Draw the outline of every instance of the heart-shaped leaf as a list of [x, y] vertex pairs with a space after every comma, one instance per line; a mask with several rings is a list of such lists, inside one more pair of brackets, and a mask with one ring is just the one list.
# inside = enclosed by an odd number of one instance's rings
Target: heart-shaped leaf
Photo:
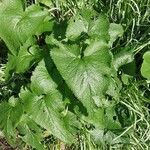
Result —
[[94, 115], [96, 111], [97, 114], [97, 108], [100, 107], [101, 101], [101, 99], [105, 94], [108, 88], [111, 74], [111, 54], [110, 56], [108, 45], [103, 41], [96, 41], [91, 44], [82, 52], [81, 52], [79, 47], [76, 45], [77, 46], [71, 45], [69, 46], [61, 43], [55, 40], [52, 41], [57, 45], [57, 48], [54, 48], [51, 52], [52, 59], [53, 59], [56, 66], [62, 76], [77, 98], [82, 101], [83, 105], [87, 108], [89, 115], [91, 115], [89, 120], [94, 120]]

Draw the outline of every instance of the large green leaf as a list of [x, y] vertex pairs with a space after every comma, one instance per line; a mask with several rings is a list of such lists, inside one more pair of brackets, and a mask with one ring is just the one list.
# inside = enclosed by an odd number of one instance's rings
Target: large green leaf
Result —
[[76, 118], [72, 113], [66, 111], [65, 109], [65, 105], [63, 104], [62, 97], [62, 96], [57, 89], [56, 91], [57, 86], [52, 79], [49, 74], [45, 66], [44, 61], [42, 61], [38, 66], [34, 72], [31, 81], [32, 81], [31, 86], [32, 92], [25, 90], [21, 92], [20, 96], [23, 101], [24, 106], [25, 110], [35, 122], [63, 141], [68, 143], [72, 143], [75, 139], [74, 138], [76, 133], [76, 129], [78, 125]]
[[[53, 59], [56, 66], [62, 76], [77, 98], [81, 100], [83, 104], [87, 109], [90, 116], [90, 121], [95, 120], [93, 114], [97, 114], [97, 108], [100, 107], [101, 101], [101, 99], [105, 94], [108, 88], [111, 74], [111, 56], [108, 50], [108, 44], [103, 41], [96, 41], [91, 44], [82, 52], [80, 52], [80, 48], [78, 46], [66, 45], [59, 42], [55, 40], [52, 41], [57, 45], [57, 48], [54, 48], [51, 52], [52, 59]], [[97, 120], [98, 123], [101, 120]]]
[[145, 53], [143, 57], [144, 60], [142, 65], [141, 70], [142, 76], [148, 79], [149, 81], [150, 79], [150, 51], [149, 51]]
[[18, 48], [20, 44], [18, 39], [17, 34], [17, 33], [13, 31], [15, 30], [12, 28], [14, 28], [16, 24], [19, 19], [19, 15], [21, 12], [23, 8], [21, 7], [23, 6], [21, 1], [19, 0], [15, 0], [17, 1], [13, 0], [9, 1], [10, 0], [5, 0], [1, 2], [0, 3], [0, 9], [1, 7], [0, 12], [0, 37], [4, 40], [10, 51], [14, 54], [16, 53], [16, 49]]
[[3, 0], [0, 4], [1, 9], [0, 12], [0, 36], [4, 41], [8, 47], [12, 54], [16, 54], [18, 49], [22, 43], [24, 43], [31, 35], [35, 34], [38, 28], [45, 18], [47, 16], [48, 12], [46, 11], [42, 11], [40, 7], [35, 5], [33, 5], [29, 7], [24, 11], [22, 1], [18, 0]]

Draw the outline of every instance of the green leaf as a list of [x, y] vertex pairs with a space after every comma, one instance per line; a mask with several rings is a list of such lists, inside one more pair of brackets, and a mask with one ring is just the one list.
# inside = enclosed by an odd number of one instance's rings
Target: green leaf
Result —
[[0, 19], [0, 27], [1, 25], [0, 32], [0, 36], [4, 41], [8, 47], [10, 51], [13, 55], [17, 55], [16, 54], [20, 45], [24, 43], [30, 36], [35, 34], [38, 28], [48, 14], [48, 12], [46, 11], [42, 11], [40, 7], [36, 5], [33, 5], [29, 7], [24, 11], [22, 1], [18, 0], [14, 0], [8, 1], [10, 0], [5, 0], [1, 2]]
[[59, 93], [53, 93], [55, 94], [45, 96], [44, 98], [36, 101], [33, 108], [32, 109], [31, 113], [32, 115], [32, 119], [42, 127], [46, 129], [57, 137], [65, 142], [67, 142], [72, 143], [74, 139], [74, 135], [67, 127], [65, 121], [64, 123], [63, 115], [61, 115], [61, 113], [63, 110], [61, 99], [61, 97], [57, 94]]
[[21, 46], [19, 51], [17, 55], [16, 56], [9, 54], [8, 57], [8, 61], [6, 65], [5, 74], [5, 78], [8, 79], [11, 75], [13, 72], [18, 73], [23, 73], [29, 69], [30, 69], [30, 67], [41, 59], [42, 55], [41, 50], [37, 44], [36, 46], [35, 38], [32, 37], [30, 38]]
[[34, 93], [32, 93], [27, 90], [21, 92], [20, 96], [23, 101], [24, 107], [25, 107], [25, 111], [29, 114], [32, 119], [43, 128], [44, 128], [54, 135], [58, 138], [67, 143], [71, 143], [75, 140], [74, 137], [77, 131], [76, 129], [78, 125], [78, 122], [75, 116], [71, 113], [66, 111], [62, 99], [63, 99], [61, 94], [56, 90], [57, 86], [52, 79], [49, 74], [45, 66], [44, 61], [41, 61], [38, 66], [34, 72], [32, 77], [31, 80], [31, 88], [33, 92]]
[[129, 142], [127, 138], [123, 137], [117, 138], [115, 141], [114, 139], [119, 136], [111, 131], [107, 131], [107, 132], [103, 130], [99, 129], [95, 129], [91, 131], [90, 130], [91, 137], [94, 141], [96, 144], [106, 146], [106, 143], [110, 145], [113, 145], [121, 143], [125, 143], [127, 144]]
[[109, 43], [111, 47], [113, 43], [117, 38], [122, 36], [124, 32], [122, 26], [119, 24], [111, 23], [109, 29], [110, 40]]
[[144, 61], [143, 61], [141, 69], [141, 73], [143, 77], [148, 78], [146, 79], [150, 80], [150, 51], [146, 52], [143, 56]]
[[18, 33], [14, 32], [14, 29], [13, 29], [15, 26], [19, 17], [19, 16], [15, 14], [19, 13], [18, 14], [22, 11], [23, 8], [21, 7], [23, 6], [21, 1], [19, 0], [14, 0], [8, 1], [10, 0], [5, 0], [1, 2], [0, 3], [0, 8], [1, 6], [0, 13], [0, 36], [4, 41], [11, 52], [12, 54], [16, 54], [16, 51], [17, 49], [20, 45], [20, 43], [18, 39], [17, 34]]
[[94, 124], [97, 129], [115, 130], [120, 129], [121, 129], [121, 125], [117, 117], [117, 115], [115, 111], [115, 107], [108, 101], [104, 100], [101, 102], [101, 106], [103, 107], [95, 109], [94, 112], [96, 112], [91, 115], [93, 117], [89, 118], [88, 117], [88, 121], [93, 122], [91, 123], [95, 123]]
[[121, 48], [118, 52], [114, 54], [113, 64], [116, 70], [117, 70], [122, 66], [131, 62], [134, 60], [133, 52], [133, 48], [129, 46], [130, 47]]
[[38, 3], [41, 3], [45, 5], [51, 7], [49, 8], [53, 7], [53, 2], [48, 0], [38, 0]]
[[98, 107], [102, 97], [104, 97], [109, 85], [109, 82], [111, 74], [111, 56], [108, 50], [108, 44], [102, 41], [94, 42], [86, 48], [83, 52], [83, 54], [81, 54], [80, 49], [78, 46], [71, 46], [63, 44], [57, 41], [53, 40], [53, 41], [57, 46], [59, 48], [53, 48], [52, 52], [51, 50], [51, 55], [57, 68], [64, 79], [77, 98], [81, 101], [87, 110], [89, 114], [90, 116], [91, 114], [90, 120], [94, 119], [93, 117], [97, 108]]
[[35, 34], [43, 22], [46, 17], [47, 17], [48, 13], [47, 11], [42, 11], [40, 7], [37, 5], [32, 5], [29, 7], [23, 12], [21, 17], [22, 17], [17, 24], [15, 30], [16, 28], [19, 38], [21, 41], [22, 42], [26, 41], [30, 36]]
[[73, 40], [80, 36], [82, 32], [87, 32], [88, 30], [88, 25], [86, 21], [85, 22], [81, 16], [77, 16], [73, 18], [69, 21], [69, 24], [67, 28], [66, 35], [67, 38]]
[[84, 7], [82, 7], [82, 10], [79, 10], [80, 15], [88, 22], [90, 23], [93, 18], [93, 21], [96, 17], [96, 11], [90, 8]]
[[[88, 17], [84, 15], [83, 14], [82, 12], [81, 15], [77, 15], [69, 21], [69, 25], [68, 25], [66, 33], [66, 37], [71, 40], [75, 40], [77, 38], [83, 33], [86, 33], [91, 37], [89, 38], [96, 39], [94, 38], [102, 40], [109, 41], [109, 36], [108, 31], [109, 27], [109, 23], [107, 19], [104, 15], [100, 15], [96, 20], [96, 17], [92, 20]], [[90, 12], [85, 11], [88, 13]], [[93, 13], [92, 14], [93, 16]]]
[[17, 56], [16, 56], [9, 54], [8, 55], [8, 61], [6, 65], [5, 72], [4, 70], [5, 74], [5, 79], [8, 80], [11, 76], [14, 71], [15, 73], [16, 63], [17, 65], [16, 59], [17, 61]]
[[106, 108], [105, 111], [105, 128], [111, 130], [121, 129], [121, 125], [119, 121], [116, 113], [115, 108], [114, 106], [108, 105], [110, 106]]
[[136, 74], [136, 63], [134, 59], [133, 61], [124, 65], [120, 67], [120, 69], [123, 73], [131, 76], [135, 76]]
[[[28, 91], [24, 92], [26, 93], [22, 93], [21, 97], [23, 100], [25, 108], [25, 110], [28, 110], [28, 112], [27, 112], [34, 121], [43, 128], [44, 128], [58, 138], [67, 143], [71, 143], [74, 141], [74, 137], [76, 132], [75, 127], [74, 129], [75, 124], [73, 124], [75, 120], [70, 118], [71, 117], [68, 112], [66, 116], [65, 115], [64, 117], [62, 112], [66, 110], [65, 109], [62, 102], [62, 98], [60, 94], [57, 92], [42, 97], [42, 96], [39, 97], [35, 95], [32, 92], [32, 94]], [[31, 98], [30, 96], [30, 103], [28, 99], [30, 94]], [[71, 119], [71, 122], [68, 121]], [[27, 107], [26, 105], [27, 103]]]
[[105, 17], [107, 16], [101, 15], [98, 17], [98, 19], [93, 20], [95, 21], [91, 20], [91, 22], [89, 24], [88, 35], [93, 39], [97, 38], [96, 39], [104, 40], [106, 42], [110, 41], [108, 40], [110, 39], [108, 29], [109, 31], [109, 23], [107, 18]]
[[27, 116], [23, 116], [20, 123], [19, 124], [17, 128], [20, 134], [21, 134], [20, 138], [21, 136], [21, 139], [29, 145], [38, 150], [42, 150], [45, 149], [41, 142], [42, 140], [42, 129], [32, 120], [28, 117]]
[[16, 11], [20, 11], [21, 12], [23, 8], [23, 6], [24, 0], [19, 1], [21, 0], [2, 0], [1, 2], [0, 0], [0, 5], [1, 9], [0, 10], [0, 14], [2, 12], [6, 12], [11, 13], [15, 11], [16, 9]]
[[129, 75], [125, 74], [123, 74], [121, 75], [121, 79], [123, 83], [123, 84], [128, 85], [130, 84], [130, 80], [134, 78], [133, 77]]
[[110, 79], [110, 83], [108, 89], [106, 93], [114, 99], [117, 100], [119, 100], [119, 95], [120, 97], [119, 93], [122, 87], [120, 80], [117, 78], [117, 75], [115, 75]]
[[15, 142], [16, 136], [15, 129], [17, 126], [20, 120], [23, 113], [23, 109], [21, 104], [20, 103], [17, 99], [11, 98], [12, 99], [16, 101], [14, 106], [12, 106], [12, 101], [10, 104], [5, 102], [0, 104], [0, 127], [3, 131], [8, 142], [12, 145], [14, 145], [16, 141]]
[[54, 22], [50, 16], [47, 16], [39, 26], [36, 32], [37, 35], [40, 35], [44, 32], [52, 31], [53, 30]]
[[46, 68], [44, 61], [40, 62], [40, 63], [38, 67], [37, 67], [33, 73], [32, 77], [31, 78], [31, 88], [34, 93], [38, 95], [45, 94], [50, 94], [48, 93], [53, 92], [53, 90], [55, 91], [57, 87], [57, 85], [52, 79], [49, 73]]
[[17, 56], [16, 65], [16, 73], [23, 73], [28, 70], [31, 66], [40, 60], [42, 55], [41, 50], [38, 45], [32, 45], [31, 47], [27, 46], [29, 47], [23, 46], [21, 47], [19, 52]]

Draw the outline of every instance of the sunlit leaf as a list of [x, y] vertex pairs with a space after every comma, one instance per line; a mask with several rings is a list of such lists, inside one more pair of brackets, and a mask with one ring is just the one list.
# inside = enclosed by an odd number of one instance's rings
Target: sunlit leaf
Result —
[[30, 36], [35, 34], [38, 28], [41, 24], [47, 15], [49, 13], [46, 11], [42, 11], [40, 7], [36, 5], [33, 5], [29, 7], [24, 11], [23, 8], [23, 2], [19, 0], [14, 0], [8, 1], [10, 0], [5, 0], [1, 2], [0, 19], [0, 36], [4, 41], [8, 47], [11, 53], [14, 55], [16, 54], [20, 45], [24, 43]]
[[148, 79], [149, 81], [150, 77], [150, 51], [149, 51], [145, 53], [143, 57], [144, 60], [142, 65], [141, 70], [142, 76]]

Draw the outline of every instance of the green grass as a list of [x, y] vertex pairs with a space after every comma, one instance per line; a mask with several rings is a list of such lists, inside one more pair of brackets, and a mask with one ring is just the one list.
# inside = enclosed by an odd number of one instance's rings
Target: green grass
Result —
[[[127, 107], [129, 111], [131, 116], [132, 116], [132, 120], [131, 125], [125, 128], [124, 132], [122, 132], [119, 136], [119, 137], [129, 132], [129, 134], [130, 144], [127, 146], [123, 146], [127, 149], [139, 150], [138, 149], [144, 150], [148, 150], [148, 149], [150, 145], [150, 135], [149, 137], [150, 129], [150, 119], [149, 110], [150, 112], [149, 105], [149, 98], [146, 98], [146, 92], [150, 92], [148, 87], [149, 85], [143, 82], [142, 84], [140, 83], [138, 83], [134, 82], [136, 83], [132, 83], [123, 91], [122, 92], [122, 97], [120, 103]], [[144, 90], [139, 90], [140, 86], [144, 88]]]

